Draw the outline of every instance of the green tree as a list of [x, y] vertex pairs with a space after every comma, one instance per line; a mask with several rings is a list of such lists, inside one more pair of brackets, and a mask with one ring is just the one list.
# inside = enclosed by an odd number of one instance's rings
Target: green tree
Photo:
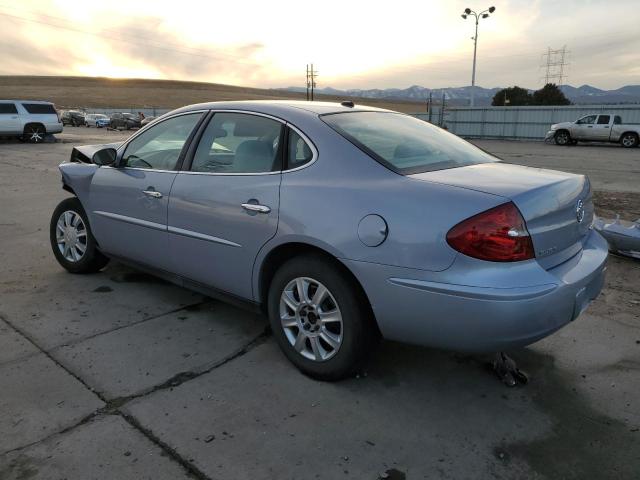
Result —
[[531, 105], [532, 101], [532, 97], [528, 90], [517, 86], [516, 86], [503, 89], [497, 92], [492, 99], [492, 106], [516, 106]]
[[552, 83], [548, 83], [543, 88], [538, 90], [533, 93], [533, 105], [570, 105], [571, 103], [557, 85]]

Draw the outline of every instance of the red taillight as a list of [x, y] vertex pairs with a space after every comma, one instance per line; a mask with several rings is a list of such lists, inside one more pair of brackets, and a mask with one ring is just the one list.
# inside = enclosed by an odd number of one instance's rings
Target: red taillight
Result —
[[449, 245], [456, 250], [466, 255], [483, 260], [502, 262], [507, 262], [527, 260], [535, 257], [531, 238], [526, 228], [525, 221], [517, 208], [513, 203], [509, 202], [476, 215], [454, 226], [448, 233], [446, 238]]

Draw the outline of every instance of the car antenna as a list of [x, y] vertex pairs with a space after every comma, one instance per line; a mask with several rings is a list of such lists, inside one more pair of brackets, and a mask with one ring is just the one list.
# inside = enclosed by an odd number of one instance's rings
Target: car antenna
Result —
[[353, 108], [355, 105], [353, 101], [343, 101], [342, 100], [341, 105], [345, 107]]

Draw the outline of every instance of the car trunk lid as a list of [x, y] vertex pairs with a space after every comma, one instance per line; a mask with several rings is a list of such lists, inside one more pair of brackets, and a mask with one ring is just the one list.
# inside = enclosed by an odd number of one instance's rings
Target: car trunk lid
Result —
[[580, 175], [550, 170], [527, 167], [496, 162], [410, 175], [410, 178], [461, 187], [501, 196], [514, 202], [523, 215], [534, 246], [537, 261], [545, 268], [551, 268], [569, 259], [581, 250], [593, 219], [593, 204], [589, 181], [584, 175]]

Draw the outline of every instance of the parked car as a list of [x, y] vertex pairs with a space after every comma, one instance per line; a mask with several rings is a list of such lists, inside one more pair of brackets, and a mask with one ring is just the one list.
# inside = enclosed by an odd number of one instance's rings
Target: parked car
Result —
[[85, 117], [86, 127], [94, 127], [99, 128], [106, 127], [110, 125], [110, 118], [103, 114], [87, 114]]
[[141, 121], [141, 126], [144, 126], [150, 123], [156, 119], [158, 117], [152, 116], [145, 116]]
[[61, 112], [61, 120], [64, 125], [69, 125], [77, 127], [78, 126], [85, 125], [85, 114], [80, 111], [70, 110], [66, 110]]
[[47, 134], [53, 134], [62, 132], [63, 125], [53, 104], [49, 102], [39, 101], [0, 100], [0, 136], [18, 137], [23, 140], [35, 143], [43, 142]]
[[215, 102], [185, 107], [166, 114], [121, 144], [74, 147], [70, 162], [60, 165], [64, 189], [75, 195], [56, 206], [50, 224], [51, 245], [57, 261], [71, 273], [98, 272], [112, 257], [192, 289], [242, 304], [267, 314], [276, 340], [290, 361], [311, 377], [332, 380], [351, 375], [362, 365], [378, 337], [460, 351], [499, 351], [529, 344], [549, 335], [576, 318], [602, 289], [607, 251], [606, 241], [591, 228], [593, 210], [591, 186], [586, 176], [507, 164], [454, 135], [408, 115], [346, 103], [258, 102]]
[[113, 113], [110, 118], [110, 127], [114, 129], [121, 129], [128, 130], [141, 127], [141, 120], [138, 115], [130, 113]]
[[606, 114], [594, 114], [586, 115], [573, 122], [564, 122], [552, 125], [546, 136], [545, 140], [554, 139], [556, 144], [561, 145], [576, 145], [578, 141], [587, 142], [595, 141], [602, 142], [620, 143], [624, 147], [628, 148], [637, 147], [640, 142], [640, 125], [626, 124], [622, 122], [621, 116], [608, 113]]

